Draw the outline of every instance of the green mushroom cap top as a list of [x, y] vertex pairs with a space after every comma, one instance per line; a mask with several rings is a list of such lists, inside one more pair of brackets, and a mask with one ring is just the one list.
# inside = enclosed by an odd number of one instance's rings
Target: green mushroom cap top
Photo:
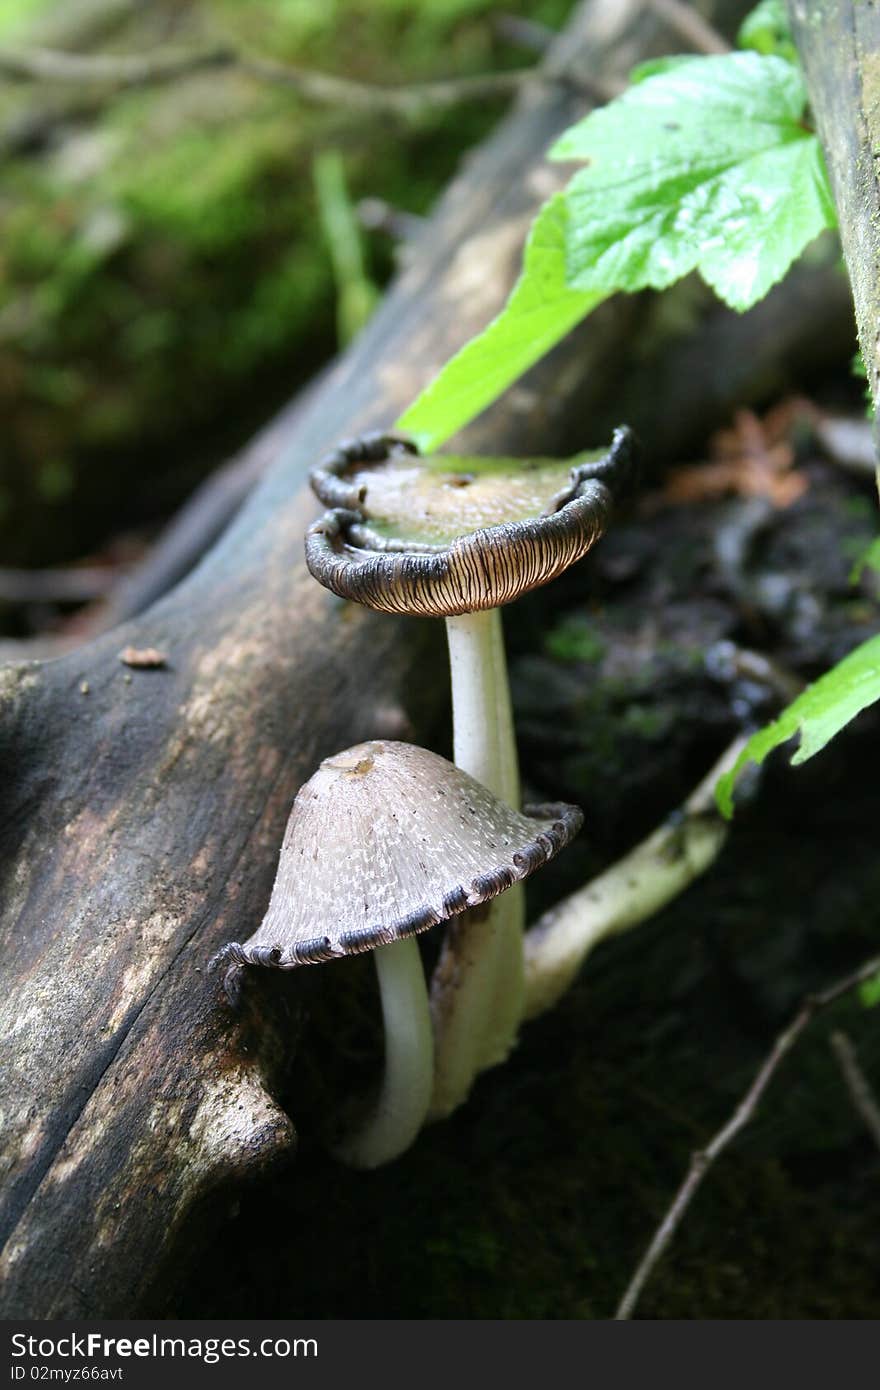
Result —
[[341, 596], [385, 612], [448, 616], [497, 607], [552, 579], [584, 554], [605, 530], [615, 498], [628, 485], [635, 470], [636, 443], [629, 429], [617, 429], [610, 449], [586, 452], [567, 460], [544, 458], [521, 459], [437, 455], [422, 459], [407, 441], [380, 435], [342, 445], [312, 471], [311, 482], [316, 494], [332, 509], [310, 528], [305, 541], [308, 569], [323, 584]]

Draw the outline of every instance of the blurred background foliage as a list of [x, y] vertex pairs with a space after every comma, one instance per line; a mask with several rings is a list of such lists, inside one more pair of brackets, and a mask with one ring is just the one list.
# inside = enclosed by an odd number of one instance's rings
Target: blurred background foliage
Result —
[[[356, 307], [341, 305], [326, 228], [350, 203], [376, 196], [410, 214], [424, 213], [453, 174], [462, 155], [503, 114], [504, 100], [474, 102], [420, 116], [416, 122], [333, 107], [306, 106], [292, 91], [231, 70], [207, 70], [161, 85], [120, 91], [81, 85], [0, 81], [0, 217], [4, 231], [0, 248], [0, 563], [43, 567], [84, 557], [133, 530], [136, 539], [170, 515], [203, 474], [237, 447], [334, 354], [339, 321], [349, 325], [393, 270], [394, 242], [382, 233], [365, 234]], [[230, 42], [262, 56], [371, 83], [411, 83], [527, 65], [538, 60], [511, 38], [492, 0], [0, 0], [0, 47], [39, 45], [88, 53], [136, 53]], [[507, 0], [503, 11], [555, 29], [563, 23], [572, 0]]]

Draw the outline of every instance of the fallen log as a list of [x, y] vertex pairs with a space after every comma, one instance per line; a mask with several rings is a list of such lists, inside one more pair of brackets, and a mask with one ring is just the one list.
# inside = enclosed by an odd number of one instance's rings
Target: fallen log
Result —
[[874, 6], [856, 4], [849, 0], [831, 6], [822, 0], [788, 0], [793, 32], [806, 74], [810, 103], [825, 155], [838, 214], [841, 240], [852, 291], [862, 355], [875, 407], [880, 399], [880, 276], [878, 272], [878, 220], [880, 216], [880, 190], [877, 179], [877, 162], [880, 145], [880, 76], [877, 71], [876, 55], [880, 36], [880, 19]]

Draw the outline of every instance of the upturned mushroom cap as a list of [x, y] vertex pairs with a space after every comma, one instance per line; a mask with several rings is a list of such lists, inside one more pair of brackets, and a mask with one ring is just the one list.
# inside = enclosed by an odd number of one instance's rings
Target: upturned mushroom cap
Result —
[[230, 944], [219, 954], [229, 962], [288, 968], [361, 952], [426, 929], [491, 898], [532, 873], [566, 846], [583, 823], [579, 808], [562, 804], [542, 805], [520, 813], [507, 806], [466, 773], [432, 752], [402, 742], [374, 741], [357, 745], [324, 761], [296, 797], [286, 831], [268, 911], [256, 933], [244, 945]]
[[369, 436], [356, 446], [342, 445], [311, 472], [311, 483], [319, 498], [333, 509], [308, 529], [305, 556], [312, 575], [338, 595], [384, 612], [448, 616], [498, 607], [554, 578], [586, 553], [606, 528], [615, 499], [628, 487], [634, 474], [637, 447], [630, 429], [617, 429], [610, 450], [580, 455], [575, 460], [460, 457], [445, 455], [419, 458], [412, 443], [389, 436]]

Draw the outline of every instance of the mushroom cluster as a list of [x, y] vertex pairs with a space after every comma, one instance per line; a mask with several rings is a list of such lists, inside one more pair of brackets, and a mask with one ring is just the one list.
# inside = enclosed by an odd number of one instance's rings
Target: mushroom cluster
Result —
[[[630, 429], [617, 429], [609, 449], [582, 453], [573, 459], [418, 456], [411, 441], [379, 433], [341, 444], [311, 472], [311, 484], [329, 510], [306, 534], [306, 561], [313, 576], [337, 594], [383, 612], [444, 618], [450, 654], [454, 761], [512, 807], [520, 804], [519, 774], [500, 607], [552, 579], [585, 554], [606, 529], [613, 507], [634, 482], [638, 449]], [[453, 1111], [466, 1097], [478, 1072], [505, 1059], [515, 1040], [524, 1009], [524, 902], [521, 890], [513, 889], [494, 906], [487, 919], [448, 934], [430, 987], [435, 1037], [435, 1081], [430, 1113], [437, 1118]]]
[[[423, 749], [386, 741], [363, 744], [327, 759], [295, 798], [268, 912], [252, 939], [223, 949], [230, 998], [246, 965], [288, 968], [374, 949], [385, 1028], [385, 1070], [378, 1101], [365, 1126], [342, 1145], [339, 1155], [359, 1166], [376, 1166], [406, 1149], [428, 1115], [446, 1115], [466, 1097], [477, 1073], [508, 1055], [525, 1010], [522, 880], [565, 846], [582, 823], [579, 810], [561, 804], [520, 810], [519, 774], [499, 608], [553, 578], [585, 554], [607, 526], [611, 510], [635, 476], [636, 446], [629, 429], [617, 429], [610, 448], [569, 459], [421, 458], [409, 440], [377, 433], [341, 445], [311, 472], [312, 488], [329, 509], [306, 533], [306, 560], [313, 577], [340, 596], [383, 612], [445, 618], [450, 660], [455, 766]], [[442, 923], [448, 925], [428, 996], [415, 934]], [[349, 885], [346, 903], [339, 905], [339, 877]]]

